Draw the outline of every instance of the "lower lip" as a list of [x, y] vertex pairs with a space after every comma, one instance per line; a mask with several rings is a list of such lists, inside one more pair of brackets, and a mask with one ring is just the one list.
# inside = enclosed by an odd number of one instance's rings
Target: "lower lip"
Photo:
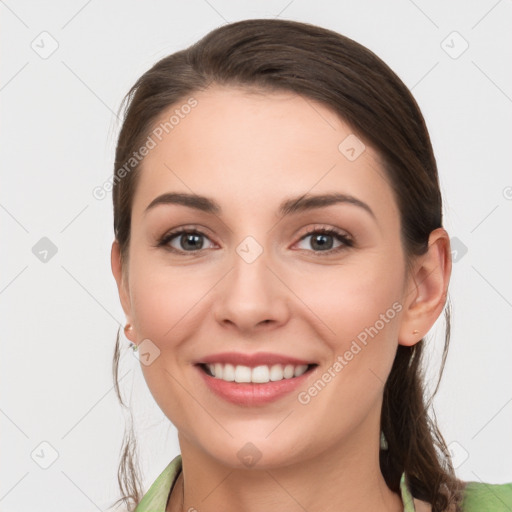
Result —
[[220, 397], [233, 404], [247, 406], [254, 406], [267, 404], [276, 400], [292, 392], [305, 383], [317, 367], [312, 367], [301, 376], [288, 379], [283, 379], [279, 381], [271, 381], [267, 383], [243, 383], [229, 382], [210, 376], [198, 365], [196, 367], [210, 390]]

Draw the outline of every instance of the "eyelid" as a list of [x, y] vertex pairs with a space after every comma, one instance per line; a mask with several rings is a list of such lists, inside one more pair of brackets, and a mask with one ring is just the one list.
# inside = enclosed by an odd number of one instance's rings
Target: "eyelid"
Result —
[[317, 233], [331, 236], [337, 239], [341, 242], [341, 246], [323, 251], [306, 250], [307, 252], [312, 254], [315, 256], [324, 256], [322, 257], [336, 256], [341, 252], [351, 248], [355, 245], [355, 240], [348, 232], [339, 228], [335, 228], [331, 226], [320, 225], [316, 225], [306, 231], [294, 245], [295, 245], [303, 241], [307, 237]]
[[309, 229], [301, 236], [300, 240], [314, 233], [322, 232], [326, 233], [335, 234], [344, 238], [348, 240], [353, 241], [353, 237], [346, 231], [342, 229], [324, 225], [318, 224]]
[[[339, 247], [322, 251], [317, 251], [301, 249], [318, 256], [326, 256], [336, 254], [341, 251], [354, 246], [354, 239], [349, 233], [342, 229], [324, 225], [317, 225], [310, 228], [304, 233], [300, 237], [293, 245], [294, 246], [302, 241], [309, 236], [317, 233], [335, 237], [343, 244]], [[170, 230], [157, 240], [155, 247], [162, 247], [174, 253], [181, 255], [187, 254], [193, 256], [201, 253], [207, 249], [200, 249], [193, 251], [185, 251], [168, 247], [169, 242], [176, 237], [183, 234], [196, 234], [209, 239], [213, 244], [217, 245], [207, 233], [208, 229], [197, 225], [186, 225]]]
[[[154, 247], [162, 247], [166, 248], [167, 244], [174, 238], [182, 234], [190, 233], [194, 233], [205, 237], [212, 241], [215, 245], [215, 241], [211, 240], [211, 236], [207, 233], [208, 229], [198, 225], [185, 225], [170, 230], [160, 237], [158, 239]], [[176, 252], [193, 254], [198, 253], [205, 249], [201, 249], [197, 251], [180, 251], [171, 247], [171, 252], [175, 251]]]

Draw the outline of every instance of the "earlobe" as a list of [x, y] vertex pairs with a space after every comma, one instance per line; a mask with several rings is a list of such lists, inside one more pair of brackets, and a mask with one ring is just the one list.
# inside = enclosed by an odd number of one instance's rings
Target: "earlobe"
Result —
[[130, 340], [133, 344], [137, 345], [134, 334], [133, 330], [133, 326], [129, 323], [127, 323], [124, 328], [124, 333], [126, 338]]
[[451, 274], [451, 261], [450, 242], [448, 234], [444, 228], [437, 228], [430, 233], [428, 252], [417, 258], [413, 273], [410, 277], [409, 290], [403, 299], [404, 309], [398, 340], [400, 345], [411, 346], [419, 342], [429, 331], [443, 310], [446, 302], [448, 286]]
[[[123, 265], [119, 242], [114, 240], [111, 251], [111, 269], [117, 284], [120, 301], [125, 314], [127, 318], [128, 325], [131, 325], [131, 303], [130, 301], [128, 284], [125, 273], [123, 270]], [[133, 341], [130, 336], [133, 332], [133, 328], [127, 331], [125, 328], [125, 333], [130, 340]]]

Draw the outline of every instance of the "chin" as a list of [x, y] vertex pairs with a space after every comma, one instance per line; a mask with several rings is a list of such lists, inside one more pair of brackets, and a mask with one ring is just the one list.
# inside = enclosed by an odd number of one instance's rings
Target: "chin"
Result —
[[[235, 469], [269, 469], [282, 467], [291, 465], [300, 461], [302, 453], [297, 451], [297, 446], [301, 444], [299, 441], [287, 436], [287, 443], [283, 445], [280, 439], [272, 435], [267, 438], [260, 434], [260, 436], [245, 436], [243, 441], [236, 439], [231, 439], [225, 443], [214, 443], [210, 442], [206, 448], [212, 458], [228, 467]], [[212, 452], [212, 446], [216, 447]]]

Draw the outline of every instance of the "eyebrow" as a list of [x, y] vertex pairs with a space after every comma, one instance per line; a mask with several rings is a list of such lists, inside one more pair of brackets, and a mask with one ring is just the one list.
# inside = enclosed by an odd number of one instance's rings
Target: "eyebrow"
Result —
[[[375, 220], [376, 217], [373, 211], [367, 204], [353, 196], [339, 193], [328, 193], [330, 194], [312, 195], [303, 195], [285, 200], [281, 204], [278, 210], [280, 215], [288, 215], [341, 203], [345, 203], [357, 206], [369, 213]], [[186, 193], [165, 193], [153, 199], [149, 205], [145, 208], [144, 214], [159, 205], [177, 204], [196, 209], [206, 213], [218, 215], [222, 212], [220, 205], [214, 200], [205, 196]]]

